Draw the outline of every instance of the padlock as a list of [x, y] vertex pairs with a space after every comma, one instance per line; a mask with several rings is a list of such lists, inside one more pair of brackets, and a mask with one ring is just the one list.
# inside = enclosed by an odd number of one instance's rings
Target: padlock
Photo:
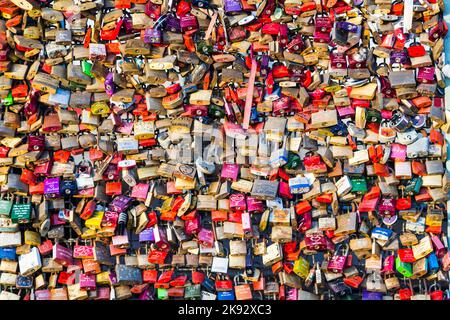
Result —
[[[333, 272], [336, 273], [341, 273], [343, 270], [345, 266], [346, 261], [348, 254], [349, 248], [347, 245], [343, 250], [339, 245], [328, 263], [328, 270]], [[339, 251], [342, 250], [344, 251]]]

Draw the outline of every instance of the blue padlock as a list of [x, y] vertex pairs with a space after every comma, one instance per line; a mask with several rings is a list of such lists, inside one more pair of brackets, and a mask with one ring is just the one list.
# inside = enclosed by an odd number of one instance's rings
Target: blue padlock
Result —
[[347, 126], [342, 121], [338, 121], [338, 124], [329, 128], [330, 131], [335, 135], [340, 136], [344, 136], [348, 135], [348, 133]]
[[218, 297], [217, 295], [218, 300], [235, 300], [235, 298], [234, 291], [220, 291], [222, 292], [218, 292]]
[[427, 258], [429, 274], [434, 274], [439, 271], [439, 267], [440, 268], [438, 259], [435, 253], [430, 253]]
[[204, 282], [203, 280], [202, 285], [206, 290], [210, 292], [214, 292], [215, 290], [215, 284], [214, 280], [208, 277], [205, 277]]
[[377, 227], [375, 228], [374, 228], [372, 232], [371, 237], [377, 239], [377, 240], [386, 241], [391, 237], [393, 231], [389, 229], [385, 228]]
[[8, 260], [16, 260], [17, 258], [16, 252], [16, 248], [0, 248], [0, 259], [3, 260], [3, 259]]

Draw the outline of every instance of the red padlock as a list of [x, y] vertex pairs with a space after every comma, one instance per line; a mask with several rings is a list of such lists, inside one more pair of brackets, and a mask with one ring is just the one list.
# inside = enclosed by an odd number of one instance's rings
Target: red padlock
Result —
[[312, 210], [312, 207], [309, 202], [305, 200], [306, 201], [301, 201], [296, 204], [295, 207], [295, 211], [297, 215], [301, 215], [306, 213]]
[[158, 271], [155, 269], [152, 270], [148, 269], [143, 271], [143, 282], [148, 283], [155, 283], [157, 279]]
[[96, 201], [94, 200], [90, 200], [85, 206], [83, 209], [82, 213], [80, 216], [81, 219], [86, 220], [90, 218], [94, 212], [96, 208]]
[[429, 289], [429, 293], [431, 300], [443, 300], [444, 298], [444, 292], [441, 288], [440, 285], [435, 282], [435, 283], [431, 285]]
[[402, 300], [411, 300], [412, 292], [412, 290], [408, 288], [403, 288], [398, 290], [399, 299]]
[[343, 282], [347, 285], [353, 288], [358, 289], [361, 284], [363, 280], [363, 278], [359, 275], [352, 275], [354, 276], [344, 278]]
[[205, 274], [201, 272], [197, 271], [192, 271], [192, 282], [195, 284], [202, 284], [205, 279]]

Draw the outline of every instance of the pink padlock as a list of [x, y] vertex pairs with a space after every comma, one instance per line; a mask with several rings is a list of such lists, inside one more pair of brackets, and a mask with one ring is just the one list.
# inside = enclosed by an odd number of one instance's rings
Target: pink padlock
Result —
[[[50, 217], [50, 222], [51, 226], [54, 226], [63, 225], [67, 223], [68, 222], [64, 220], [59, 218], [58, 214], [51, 214]], [[66, 209], [64, 209], [62, 210], [68, 211], [70, 211]]]
[[97, 298], [96, 296], [95, 300], [110, 300], [110, 287], [98, 287], [96, 291], [97, 293]]
[[405, 145], [400, 144], [396, 143], [392, 143], [394, 144], [391, 144], [391, 149], [390, 158], [394, 160], [404, 161], [406, 160], [407, 150], [407, 146]]
[[435, 80], [435, 70], [434, 66], [432, 67], [422, 67], [418, 68], [417, 75], [417, 81], [421, 83], [433, 83]]
[[247, 209], [248, 212], [263, 212], [264, 210], [264, 204], [262, 200], [253, 198], [253, 197], [248, 196], [246, 199]]
[[250, 213], [247, 211], [246, 211], [242, 213], [241, 218], [242, 223], [242, 227], [244, 234], [244, 236], [248, 238], [252, 236], [253, 232], [252, 227], [252, 223]]
[[285, 96], [273, 102], [273, 112], [275, 116], [280, 116], [289, 112], [290, 110], [290, 97], [286, 96]]
[[383, 261], [383, 266], [382, 273], [385, 274], [390, 274], [395, 273], [395, 268], [394, 270], [395, 262], [395, 256], [393, 255], [388, 255], [390, 256], [386, 256]]
[[318, 31], [315, 31], [313, 36], [314, 38], [314, 42], [325, 43], [330, 42], [331, 38], [330, 33], [326, 33]]
[[294, 288], [292, 288], [288, 290], [288, 293], [286, 297], [286, 300], [298, 300], [298, 289]]
[[344, 106], [342, 107], [337, 107], [337, 112], [338, 110], [339, 117], [343, 118], [346, 117], [350, 117], [355, 115], [355, 109], [351, 106]]
[[396, 200], [392, 198], [384, 198], [382, 199], [381, 199], [378, 210], [379, 210], [379, 214], [383, 216], [394, 216], [395, 214], [395, 206]]
[[289, 199], [293, 199], [293, 196], [290, 190], [289, 184], [284, 181], [280, 181], [279, 184], [279, 188], [278, 192], [280, 197], [283, 198]]
[[145, 201], [147, 197], [150, 185], [145, 183], [139, 183], [132, 187], [131, 197], [136, 199], [138, 200]]
[[446, 271], [450, 270], [450, 254], [448, 251], [447, 254], [446, 252], [442, 258], [442, 267], [443, 271]]
[[440, 258], [444, 257], [447, 251], [441, 240], [438, 236], [434, 235], [431, 238], [432, 243], [437, 257]]
[[81, 273], [79, 277], [79, 279], [80, 289], [91, 290], [95, 290], [96, 286], [96, 275], [94, 274], [89, 274]]
[[246, 206], [245, 195], [243, 194], [241, 194], [237, 193], [239, 194], [234, 194], [230, 195], [229, 199], [230, 203], [230, 209], [233, 210], [246, 210]]
[[328, 263], [327, 270], [336, 273], [342, 273], [345, 267], [347, 259], [349, 249], [348, 245], [343, 246], [339, 245]]
[[333, 27], [333, 23], [329, 17], [325, 16], [317, 16], [315, 20], [315, 30], [326, 33], [327, 32], [331, 32], [331, 31]]
[[210, 247], [212, 247], [214, 243], [214, 236], [213, 231], [205, 228], [201, 228], [198, 234], [198, 238], [199, 242], [205, 246]]
[[116, 212], [107, 210], [104, 214], [102, 219], [101, 226], [104, 227], [115, 227], [117, 224], [119, 214]]
[[199, 215], [196, 215], [196, 217], [194, 219], [185, 221], [185, 231], [187, 235], [190, 235], [198, 233], [200, 230], [200, 219]]
[[90, 245], [75, 245], [73, 251], [73, 257], [77, 259], [93, 259], [94, 257], [94, 247]]
[[237, 164], [230, 164], [226, 163], [222, 165], [221, 178], [224, 179], [230, 179], [234, 181], [236, 181], [238, 176], [239, 170], [239, 165]]
[[51, 293], [49, 289], [44, 289], [40, 290], [36, 290], [34, 293], [35, 297], [35, 300], [51, 300]]
[[381, 110], [381, 114], [382, 118], [387, 120], [391, 119], [393, 115], [393, 111], [392, 110], [388, 110], [385, 109]]

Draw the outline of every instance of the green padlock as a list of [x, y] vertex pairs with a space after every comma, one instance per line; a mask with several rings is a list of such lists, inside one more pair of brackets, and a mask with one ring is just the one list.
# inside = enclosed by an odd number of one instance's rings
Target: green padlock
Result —
[[397, 256], [395, 260], [395, 265], [397, 272], [398, 272], [404, 276], [410, 278], [413, 274], [412, 268], [412, 264], [410, 263], [402, 262], [398, 256]]
[[84, 60], [81, 62], [82, 72], [92, 78], [94, 78], [94, 77], [91, 72], [92, 67], [92, 63], [86, 60]]
[[31, 203], [16, 203], [12, 205], [11, 214], [11, 218], [13, 223], [25, 224], [30, 222], [31, 220]]
[[168, 298], [168, 290], [164, 288], [157, 288], [157, 296], [159, 300], [168, 300], [169, 296]]
[[195, 285], [186, 286], [185, 288], [184, 297], [186, 299], [197, 299], [201, 297], [201, 285], [199, 284], [197, 284]]
[[287, 169], [294, 170], [298, 168], [301, 162], [300, 157], [296, 154], [290, 152], [288, 155], [288, 160], [285, 166]]
[[208, 112], [208, 114], [211, 118], [220, 119], [224, 117], [225, 117], [225, 112], [223, 108], [217, 105], [213, 104], [209, 107]]
[[294, 263], [293, 272], [299, 276], [299, 277], [304, 279], [308, 277], [310, 270], [310, 265], [309, 261], [302, 257], [299, 257]]
[[0, 202], [0, 215], [5, 216], [10, 216], [11, 210], [13, 203], [11, 200], [5, 199], [1, 199]]
[[72, 81], [69, 82], [69, 87], [70, 91], [84, 91], [86, 90], [86, 86], [78, 83], [76, 83]]
[[367, 188], [367, 182], [365, 178], [351, 178], [352, 190], [351, 192], [359, 194], [363, 194], [367, 193], [368, 189]]
[[412, 196], [418, 194], [422, 185], [423, 181], [421, 177], [414, 177], [414, 178], [408, 181], [407, 184], [404, 189], [405, 195]]
[[382, 119], [380, 111], [373, 109], [367, 109], [366, 112], [366, 116], [367, 122], [372, 123], [380, 123]]
[[3, 98], [3, 103], [5, 106], [9, 106], [13, 104], [14, 104], [14, 100], [12, 96], [12, 94], [13, 93], [9, 92], [7, 97], [4, 100]]
[[213, 48], [211, 44], [206, 43], [208, 42], [203, 41], [199, 41], [197, 44], [197, 52], [199, 52], [201, 54], [208, 55], [212, 53], [213, 52]]

